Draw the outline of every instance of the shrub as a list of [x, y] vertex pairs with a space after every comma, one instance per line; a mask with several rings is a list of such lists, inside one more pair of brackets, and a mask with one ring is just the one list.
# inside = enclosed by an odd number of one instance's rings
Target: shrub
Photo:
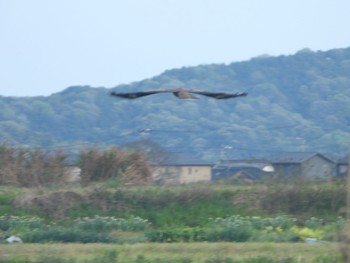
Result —
[[44, 220], [38, 217], [15, 216], [9, 215], [2, 215], [4, 216], [0, 216], [0, 229], [4, 231], [15, 230], [32, 229], [36, 229], [45, 226], [44, 221]]
[[83, 231], [75, 229], [64, 228], [60, 226], [51, 227], [44, 229], [38, 229], [24, 234], [23, 239], [26, 242], [34, 243], [57, 242], [70, 242], [91, 243], [106, 243], [117, 242], [104, 233], [100, 234], [95, 232], [91, 232]]
[[246, 219], [250, 221], [255, 229], [261, 230], [271, 226], [275, 229], [277, 228], [281, 228], [285, 230], [290, 228], [295, 224], [296, 220], [293, 218], [283, 215], [282, 216], [278, 216], [273, 218], [264, 218], [253, 216], [255, 217], [247, 217]]
[[305, 224], [305, 227], [312, 229], [316, 229], [321, 227], [323, 224], [323, 220], [315, 217], [311, 217], [310, 219], [306, 220], [304, 226]]
[[110, 217], [104, 217], [96, 215], [93, 218], [87, 217], [75, 219], [73, 222], [73, 226], [78, 227], [76, 228], [85, 230], [94, 231], [108, 231], [113, 230], [134, 231], [139, 231], [144, 230], [149, 227], [150, 223], [146, 220], [139, 217], [130, 217], [129, 219]]
[[275, 212], [291, 214], [299, 214], [303, 213], [316, 215], [330, 215], [332, 216], [337, 215], [341, 208], [346, 207], [346, 189], [345, 185], [322, 184], [318, 185], [313, 185], [307, 184], [303, 185], [299, 184], [291, 184], [285, 186], [282, 188], [273, 186], [261, 197], [260, 204], [261, 208], [269, 212]]
[[332, 227], [335, 231], [339, 231], [343, 229], [345, 225], [345, 221], [346, 222], [344, 218], [342, 217], [338, 217], [337, 220], [329, 225], [330, 227], [331, 229]]
[[323, 231], [319, 229], [311, 229], [306, 227], [302, 228], [298, 228], [297, 226], [293, 226], [291, 229], [292, 232], [297, 236], [299, 240], [304, 240], [307, 238], [311, 238], [322, 239], [323, 235]]
[[[286, 216], [280, 216], [273, 218], [249, 217], [243, 217], [236, 215], [232, 217], [211, 219], [209, 225], [202, 227], [176, 227], [163, 229], [151, 230], [146, 231], [145, 236], [148, 241], [153, 242], [177, 242], [200, 241], [208, 241], [212, 242], [227, 241], [244, 242], [249, 240], [254, 241], [292, 242], [303, 240], [306, 238], [312, 238], [321, 239], [325, 237], [323, 233], [334, 233], [342, 223], [341, 219], [326, 226], [321, 226], [317, 228], [300, 227], [295, 224], [296, 220]], [[324, 221], [312, 218], [304, 223], [304, 225], [309, 224], [316, 226], [316, 222]]]
[[0, 184], [30, 187], [37, 187], [59, 182], [64, 173], [65, 161], [68, 157], [62, 150], [58, 150], [54, 153], [45, 152], [43, 149], [33, 149], [17, 148], [5, 145], [0, 145]]
[[258, 241], [262, 241], [267, 242], [265, 241], [272, 242], [294, 242], [299, 240], [296, 234], [291, 231], [290, 229], [286, 230], [281, 229], [283, 228], [277, 227], [276, 229], [270, 226], [262, 230], [254, 232], [254, 234], [251, 240]]
[[116, 148], [107, 149], [94, 149], [84, 150], [80, 152], [80, 159], [81, 175], [83, 184], [87, 184], [98, 181], [104, 181], [112, 179], [116, 180], [124, 185], [146, 185], [150, 183], [151, 179], [151, 173], [147, 164], [146, 157], [141, 153], [130, 153], [124, 150], [120, 150]]
[[145, 232], [145, 236], [149, 242], [188, 242], [201, 241], [206, 240], [206, 238], [203, 229], [199, 227], [178, 227], [176, 228], [169, 228], [161, 230], [150, 230]]
[[206, 239], [213, 242], [220, 241], [230, 241], [243, 242], [248, 240], [253, 234], [253, 226], [251, 222], [245, 218], [238, 216], [233, 216], [228, 218], [218, 218], [213, 221], [205, 232]]
[[226, 241], [229, 242], [233, 241], [238, 242], [244, 242], [248, 240], [253, 235], [253, 231], [252, 227], [248, 224], [244, 223], [245, 224], [241, 224], [236, 222], [237, 223], [231, 223], [225, 226], [212, 227], [212, 228], [207, 229], [205, 233], [206, 239], [207, 241], [214, 242]]

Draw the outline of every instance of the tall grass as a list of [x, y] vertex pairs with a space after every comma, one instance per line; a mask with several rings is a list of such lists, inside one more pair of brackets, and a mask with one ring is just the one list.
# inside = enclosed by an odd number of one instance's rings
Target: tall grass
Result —
[[313, 184], [304, 182], [303, 184], [297, 183], [293, 184], [269, 186], [265, 193], [261, 196], [260, 205], [262, 209], [271, 213], [282, 213], [298, 215], [303, 214], [307, 217], [313, 216], [317, 216], [325, 218], [334, 218], [335, 215], [344, 215], [344, 209], [346, 206], [346, 186], [342, 183], [319, 183]]
[[[62, 150], [58, 150], [53, 153], [42, 149], [36, 149], [20, 148], [4, 145], [0, 145], [0, 185], [7, 185], [25, 187], [40, 187], [52, 184], [59, 184], [66, 173], [66, 166], [69, 165], [68, 155]], [[87, 149], [81, 151], [78, 159], [81, 170], [82, 183], [86, 185], [92, 182], [107, 181], [105, 180], [116, 178], [121, 185], [146, 185], [150, 183], [151, 175], [145, 156], [141, 153], [124, 151], [115, 148], [109, 149]]]
[[340, 216], [344, 217], [343, 210], [345, 206], [345, 187], [337, 183], [325, 183], [316, 185], [289, 185], [277, 187], [273, 186], [242, 187], [210, 186], [195, 185], [183, 187], [174, 187], [170, 188], [164, 187], [123, 188], [113, 189], [96, 189], [87, 195], [81, 206], [70, 210], [71, 216], [78, 217], [98, 215], [124, 217], [132, 215], [147, 219], [156, 226], [176, 226], [183, 225], [193, 227], [207, 223], [208, 218], [224, 217], [232, 215], [253, 216], [266, 216], [289, 215], [303, 221], [312, 217], [321, 218], [326, 221], [334, 221]]
[[208, 187], [193, 187], [175, 188], [162, 188], [155, 187], [145, 188], [131, 188], [133, 189], [122, 188], [111, 190], [95, 189], [88, 197], [81, 207], [72, 209], [71, 212], [75, 217], [93, 216], [97, 213], [107, 216], [126, 217], [132, 215], [147, 219], [156, 227], [161, 226], [181, 225], [196, 226], [206, 223], [209, 217], [216, 217], [234, 214], [241, 214], [242, 208], [233, 204], [230, 195], [221, 191], [216, 191]]
[[17, 148], [0, 144], [0, 184], [4, 185], [8, 185], [30, 187], [37, 187], [54, 183], [59, 183], [64, 173], [65, 161], [67, 156], [63, 151], [59, 150], [51, 154], [40, 149], [35, 149]]
[[82, 184], [86, 185], [95, 182], [104, 181], [117, 178], [121, 185], [146, 185], [150, 183], [151, 178], [151, 174], [144, 155], [140, 153], [132, 153], [120, 150], [116, 148], [109, 149], [91, 149], [80, 151], [79, 162], [81, 169]]

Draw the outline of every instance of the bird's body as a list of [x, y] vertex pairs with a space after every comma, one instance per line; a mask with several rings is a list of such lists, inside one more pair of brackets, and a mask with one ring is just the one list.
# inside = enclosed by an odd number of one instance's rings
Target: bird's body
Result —
[[170, 88], [168, 89], [153, 90], [142, 92], [143, 91], [138, 92], [120, 93], [115, 92], [111, 92], [111, 95], [123, 98], [130, 99], [134, 99], [142, 97], [160, 93], [173, 93], [177, 98], [185, 100], [189, 100], [198, 99], [198, 98], [191, 94], [197, 94], [206, 96], [211, 97], [217, 99], [226, 99], [238, 97], [242, 96], [246, 96], [248, 94], [245, 92], [230, 93], [220, 92], [211, 92], [199, 90], [190, 89], [182, 88]]

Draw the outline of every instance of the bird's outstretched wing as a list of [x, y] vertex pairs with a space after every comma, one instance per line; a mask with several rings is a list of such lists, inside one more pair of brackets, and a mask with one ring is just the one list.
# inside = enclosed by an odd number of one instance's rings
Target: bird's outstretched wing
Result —
[[146, 96], [151, 95], [158, 93], [168, 92], [169, 91], [161, 90], [152, 90], [154, 91], [137, 92], [123, 93], [111, 92], [110, 95], [119, 97], [129, 99], [134, 99]]
[[121, 93], [113, 92], [109, 93], [113, 96], [115, 96], [128, 99], [134, 99], [142, 97], [159, 93], [172, 93], [177, 97], [180, 99], [187, 100], [197, 99], [198, 98], [192, 95], [193, 94], [197, 94], [206, 96], [211, 97], [217, 99], [226, 99], [238, 97], [242, 96], [246, 96], [247, 94], [246, 92], [236, 93], [215, 92], [211, 92], [199, 90], [194, 90], [182, 88], [168, 88], [170, 89], [154, 90], [149, 91], [141, 92], [143, 91], [137, 92]]
[[214, 92], [210, 92], [198, 90], [192, 90], [194, 91], [189, 91], [189, 92], [206, 96], [211, 97], [217, 99], [226, 99], [238, 97], [242, 96], [246, 96], [249, 94], [245, 92], [235, 93], [231, 93], [217, 92], [219, 93]]

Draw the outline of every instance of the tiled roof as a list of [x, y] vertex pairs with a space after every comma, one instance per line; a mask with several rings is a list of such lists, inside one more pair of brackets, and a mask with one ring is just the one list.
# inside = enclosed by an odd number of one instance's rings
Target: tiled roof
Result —
[[160, 159], [157, 163], [158, 165], [167, 166], [213, 166], [213, 163], [202, 160], [191, 155], [172, 153], [168, 153], [167, 155]]
[[349, 162], [349, 156], [345, 156], [337, 161], [339, 162], [337, 163], [342, 164], [348, 164]]
[[226, 168], [222, 167], [218, 167], [220, 168], [214, 168], [213, 171], [213, 179], [215, 180], [233, 176], [239, 173], [243, 173], [246, 174], [249, 178], [254, 180], [258, 180], [266, 176], [268, 176], [272, 174], [268, 172], [265, 172], [262, 170], [256, 167], [228, 167]]
[[333, 161], [326, 157], [322, 155], [317, 153], [303, 152], [283, 152], [275, 156], [272, 156], [270, 159], [272, 163], [301, 163], [317, 155], [331, 162], [333, 162]]

